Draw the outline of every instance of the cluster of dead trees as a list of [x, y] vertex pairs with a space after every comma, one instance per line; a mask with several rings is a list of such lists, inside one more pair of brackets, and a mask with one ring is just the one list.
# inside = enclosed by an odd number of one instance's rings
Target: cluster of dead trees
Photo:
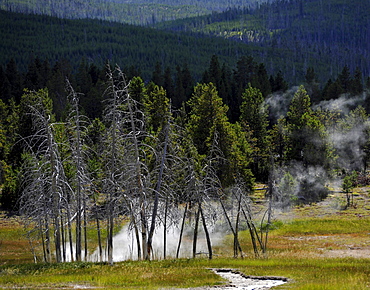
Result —
[[176, 257], [180, 254], [185, 225], [191, 215], [193, 234], [193, 257], [197, 256], [197, 241], [201, 223], [206, 238], [209, 258], [213, 256], [211, 236], [212, 226], [222, 219], [228, 227], [228, 231], [234, 238], [234, 256], [244, 255], [238, 239], [238, 233], [242, 224], [243, 229], [249, 229], [255, 255], [266, 251], [268, 225], [258, 230], [254, 222], [248, 194], [248, 187], [241, 178], [225, 192], [218, 176], [219, 164], [226, 162], [220, 149], [218, 132], [214, 130], [212, 143], [207, 156], [199, 157], [196, 149], [183, 126], [172, 114], [170, 102], [163, 97], [161, 104], [162, 114], [155, 119], [152, 115], [149, 119], [143, 106], [137, 99], [137, 91], [127, 82], [120, 68], [109, 70], [103, 123], [99, 120], [89, 121], [79, 109], [79, 96], [68, 82], [70, 109], [66, 122], [58, 123], [53, 120], [50, 100], [47, 90], [27, 91], [23, 97], [28, 102], [28, 115], [32, 124], [29, 136], [22, 139], [25, 149], [23, 156], [23, 177], [20, 209], [27, 222], [28, 234], [35, 261], [56, 262], [88, 260], [89, 240], [97, 240], [99, 260], [113, 264], [113, 240], [118, 220], [124, 217], [135, 236], [138, 259], [153, 259], [153, 239], [160, 224], [164, 228], [163, 257], [166, 258], [167, 229], [172, 225], [180, 227]]

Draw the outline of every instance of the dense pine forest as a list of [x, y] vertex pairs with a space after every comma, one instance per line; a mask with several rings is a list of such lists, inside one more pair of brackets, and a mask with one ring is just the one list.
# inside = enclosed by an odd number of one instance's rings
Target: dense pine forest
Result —
[[46, 2], [41, 0], [0, 0], [0, 9], [4, 10], [24, 13], [39, 14], [54, 16], [61, 18], [76, 19], [85, 18], [98, 19], [140, 25], [153, 25], [159, 22], [185, 18], [195, 16], [205, 15], [216, 11], [221, 12], [232, 7], [245, 7], [243, 6], [253, 7], [262, 1], [256, 0], [237, 0], [217, 1], [203, 0], [199, 1], [193, 0], [178, 1], [174, 0], [136, 0], [132, 1], [122, 0], [93, 0], [77, 1], [73, 0], [53, 1]]
[[[82, 260], [83, 241], [87, 241], [86, 224], [94, 223], [99, 232], [102, 221], [107, 229], [107, 260], [113, 264], [112, 250], [116, 218], [127, 217], [136, 237], [139, 258], [149, 258], [152, 253], [152, 241], [156, 226], [178, 219], [180, 207], [194, 211], [197, 230], [200, 218], [207, 236], [206, 218], [212, 215], [210, 201], [222, 202], [230, 197], [242, 201], [253, 189], [256, 182], [269, 184], [268, 199], [283, 208], [323, 200], [329, 193], [327, 182], [335, 180], [340, 181], [348, 195], [347, 206], [351, 206], [350, 189], [357, 184], [368, 184], [367, 167], [370, 156], [369, 103], [370, 87], [368, 49], [366, 3], [351, 1], [282, 1], [259, 5], [255, 8], [234, 8], [224, 12], [161, 24], [166, 30], [91, 19], [64, 19], [50, 16], [0, 11], [0, 31], [2, 39], [0, 66], [0, 157], [1, 207], [20, 213], [34, 226], [29, 239], [41, 241], [44, 261], [66, 261], [66, 238], [70, 239], [72, 260]], [[321, 22], [312, 21], [315, 14]], [[51, 254], [51, 239], [55, 254]]]
[[370, 73], [369, 61], [369, 22], [367, 12], [370, 8], [370, 3], [366, 1], [321, 1], [317, 0], [301, 1], [285, 1], [281, 0], [266, 4], [262, 4], [256, 9], [246, 8], [242, 9], [238, 8], [230, 9], [224, 12], [205, 16], [158, 23], [157, 27], [163, 28], [175, 31], [188, 31], [197, 32], [229, 39], [249, 44], [256, 44], [265, 49], [272, 48], [276, 58], [283, 51], [290, 55], [291, 59], [283, 58], [279, 66], [292, 75], [300, 74], [300, 66], [314, 66], [321, 81], [326, 80], [331, 76], [337, 74], [344, 65], [348, 65], [352, 72], [358, 67], [366, 76]]

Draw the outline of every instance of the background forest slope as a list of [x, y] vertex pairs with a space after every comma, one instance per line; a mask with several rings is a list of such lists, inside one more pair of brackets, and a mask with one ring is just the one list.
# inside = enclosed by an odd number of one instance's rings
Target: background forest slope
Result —
[[217, 36], [242, 42], [248, 44], [256, 44], [265, 49], [272, 49], [277, 52], [276, 58], [278, 58], [278, 51], [289, 51], [290, 58], [295, 60], [292, 62], [287, 58], [282, 59], [281, 67], [284, 67], [284, 63], [290, 63], [283, 70], [289, 69], [292, 75], [297, 74], [301, 65], [319, 68], [319, 76], [323, 79], [334, 74], [345, 65], [349, 66], [352, 71], [357, 67], [366, 75], [370, 72], [368, 63], [370, 43], [370, 22], [368, 14], [370, 10], [370, 1], [327, 0], [329, 1], [313, 0], [304, 1], [296, 0], [290, 1], [280, 0], [263, 4], [256, 9], [233, 9], [220, 13], [171, 22], [159, 23], [157, 27], [178, 31], [185, 31], [200, 32], [208, 35]]
[[47, 2], [40, 0], [0, 0], [0, 8], [8, 11], [12, 11], [24, 13], [40, 14], [72, 19], [77, 18], [91, 18], [141, 25], [152, 25], [158, 22], [209, 14], [215, 11], [221, 12], [233, 7], [255, 6], [257, 3], [264, 2], [263, 0], [227, 0], [222, 1], [200, 0], [116, 0], [88, 0], [80, 1], [74, 0], [52, 1]]
[[[277, 1], [266, 4], [259, 4], [257, 8], [242, 7], [238, 1], [228, 1], [228, 5], [217, 2], [213, 9], [227, 11], [210, 13], [209, 1], [200, 1], [194, 8], [191, 0], [184, 2], [183, 8], [189, 12], [184, 14], [176, 2], [142, 1], [128, 4], [117, 1], [113, 2], [84, 1], [92, 5], [83, 5], [77, 9], [77, 1], [55, 2], [52, 7], [44, 6], [41, 10], [39, 1], [0, 1], [0, 8], [13, 11], [48, 14], [60, 17], [50, 18], [45, 16], [25, 15], [1, 12], [1, 37], [5, 41], [1, 47], [0, 56], [0, 64], [4, 65], [13, 57], [19, 67], [26, 68], [31, 55], [53, 62], [64, 57], [76, 66], [83, 56], [90, 62], [101, 64], [108, 60], [123, 67], [135, 66], [147, 79], [158, 61], [165, 67], [171, 67], [174, 72], [176, 65], [189, 64], [190, 70], [195, 78], [199, 79], [213, 54], [220, 56], [220, 62], [233, 66], [242, 55], [251, 55], [259, 62], [264, 63], [269, 74], [275, 74], [280, 71], [292, 86], [303, 82], [307, 68], [313, 67], [320, 83], [335, 78], [344, 66], [348, 66], [351, 74], [358, 68], [366, 78], [370, 72], [369, 55], [370, 39], [369, 35], [370, 23], [367, 13], [370, 9], [370, 3], [366, 1], [329, 0], [324, 2], [319, 0], [299, 1]], [[127, 26], [110, 21], [123, 21], [114, 16], [104, 15], [113, 13], [115, 11], [130, 23], [154, 26], [159, 29], [171, 30], [171, 33], [135, 26]], [[166, 16], [160, 16], [153, 12], [151, 5], [158, 11], [162, 9], [160, 5], [171, 5], [172, 9], [165, 7]], [[94, 20], [63, 20], [59, 18], [98, 18], [111, 20], [107, 22]], [[143, 17], [133, 11], [136, 7], [140, 7]], [[108, 5], [121, 5], [119, 9], [113, 8]], [[86, 7], [98, 9], [91, 13]], [[166, 20], [189, 17], [172, 21]], [[119, 10], [127, 7], [127, 11]]]

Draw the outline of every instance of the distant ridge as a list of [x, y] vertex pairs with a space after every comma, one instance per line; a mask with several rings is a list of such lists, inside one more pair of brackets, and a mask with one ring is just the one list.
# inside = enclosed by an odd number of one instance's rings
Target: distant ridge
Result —
[[69, 19], [85, 19], [85, 18], [105, 20], [138, 25], [153, 25], [160, 22], [197, 16], [209, 14], [216, 11], [221, 12], [233, 7], [249, 7], [267, 0], [230, 0], [224, 1], [202, 0], [105, 0], [62, 0], [56, 1], [34, 0], [0, 0], [0, 9], [15, 12], [46, 15]]

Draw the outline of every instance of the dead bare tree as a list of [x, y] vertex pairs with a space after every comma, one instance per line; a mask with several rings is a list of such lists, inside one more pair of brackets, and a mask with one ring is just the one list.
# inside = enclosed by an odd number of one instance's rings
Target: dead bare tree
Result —
[[113, 263], [113, 241], [114, 221], [116, 216], [119, 197], [123, 187], [122, 180], [122, 169], [124, 165], [122, 161], [124, 160], [123, 151], [123, 140], [121, 132], [121, 129], [123, 125], [123, 112], [122, 112], [124, 97], [122, 89], [118, 86], [122, 85], [115, 80], [114, 73], [108, 64], [107, 70], [108, 84], [108, 88], [106, 92], [109, 98], [105, 100], [106, 106], [103, 118], [107, 125], [107, 129], [104, 142], [105, 150], [103, 153], [103, 165], [104, 163], [103, 174], [102, 189], [106, 196], [106, 205], [105, 203], [107, 220], [107, 253], [108, 263], [112, 265]]
[[[87, 209], [88, 198], [91, 194], [89, 191], [92, 184], [87, 167], [88, 152], [84, 138], [89, 122], [86, 116], [85, 116], [80, 113], [79, 102], [79, 95], [74, 90], [68, 79], [67, 81], [67, 89], [69, 93], [68, 97], [71, 107], [67, 121], [67, 128], [72, 157], [71, 163], [74, 168], [74, 176], [71, 185], [75, 195], [74, 197], [76, 205], [76, 260], [81, 262], [82, 244], [82, 232], [84, 236], [84, 251], [85, 255], [84, 259], [87, 260], [87, 221], [88, 207]], [[70, 220], [68, 220], [69, 229], [70, 231]]]
[[[218, 134], [215, 129], [213, 140], [208, 156], [205, 158], [200, 181], [197, 186], [198, 192], [196, 200], [196, 204], [198, 205], [198, 209], [196, 217], [196, 222], [194, 231], [193, 248], [193, 258], [196, 254], [196, 244], [197, 240], [198, 230], [199, 217], [201, 217], [207, 245], [208, 251], [208, 258], [211, 259], [213, 258], [213, 254], [212, 245], [207, 225], [207, 221], [203, 209], [203, 203], [216, 199], [220, 190], [222, 187], [219, 179], [217, 175], [217, 169], [219, 165], [223, 155], [218, 144]], [[208, 206], [209, 211], [213, 207]]]
[[[40, 226], [45, 226], [41, 231], [45, 233], [45, 261], [51, 262], [50, 233], [50, 222], [53, 226], [54, 247], [56, 262], [62, 262], [65, 256], [62, 240], [63, 225], [62, 221], [63, 209], [68, 208], [66, 193], [66, 185], [67, 181], [65, 175], [62, 161], [60, 156], [58, 144], [55, 139], [55, 129], [58, 125], [52, 122], [50, 113], [44, 103], [48, 101], [47, 91], [42, 90], [38, 92], [28, 92], [27, 96], [30, 100], [28, 107], [32, 117], [34, 132], [25, 142], [29, 151], [29, 161], [26, 165], [31, 165], [31, 170], [28, 176], [26, 172], [24, 187], [21, 198], [22, 202], [21, 207], [26, 217], [33, 219]], [[40, 201], [41, 207], [34, 202]]]
[[107, 101], [104, 118], [108, 126], [106, 138], [106, 146], [104, 165], [104, 179], [103, 186], [107, 196], [108, 239], [108, 260], [111, 265], [113, 262], [113, 233], [114, 219], [118, 213], [117, 211], [123, 207], [126, 214], [130, 217], [130, 221], [135, 232], [138, 249], [138, 258], [146, 257], [148, 252], [147, 247], [148, 215], [147, 217], [148, 205], [147, 197], [151, 194], [149, 171], [146, 160], [153, 151], [151, 147], [143, 141], [151, 137], [145, 131], [145, 122], [143, 113], [139, 108], [139, 104], [130, 96], [128, 88], [123, 72], [118, 67], [113, 71], [108, 67], [108, 74], [109, 86], [107, 91], [109, 98]]
[[157, 138], [156, 155], [156, 163], [151, 173], [154, 187], [154, 193], [152, 209], [152, 213], [150, 221], [151, 225], [148, 238], [148, 246], [149, 256], [152, 249], [152, 239], [157, 226], [157, 217], [163, 226], [163, 258], [166, 258], [167, 232], [169, 225], [177, 225], [178, 218], [178, 209], [177, 205], [181, 198], [181, 194], [184, 188], [183, 178], [184, 174], [184, 162], [181, 144], [183, 136], [183, 129], [173, 121], [171, 110], [171, 105], [169, 102], [167, 114], [162, 130]]
[[[268, 187], [266, 196], [268, 205], [267, 204], [267, 209], [261, 221], [261, 228], [260, 232], [261, 238], [261, 244], [262, 254], [266, 254], [267, 249], [268, 237], [271, 225], [272, 220], [271, 222], [273, 211], [273, 207], [272, 209], [273, 202], [276, 197], [276, 191], [277, 191], [275, 179], [276, 179], [275, 173], [274, 162], [274, 161], [271, 155], [270, 162], [270, 173], [268, 183]], [[266, 217], [266, 224], [264, 224], [265, 220], [265, 219]]]

